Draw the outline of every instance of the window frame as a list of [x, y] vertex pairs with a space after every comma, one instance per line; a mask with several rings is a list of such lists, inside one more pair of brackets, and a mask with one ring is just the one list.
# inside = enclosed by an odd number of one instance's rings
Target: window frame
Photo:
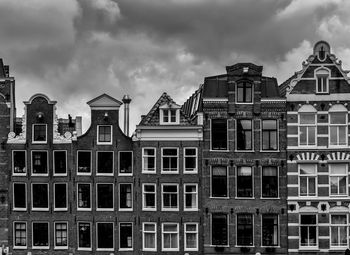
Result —
[[[118, 230], [119, 238], [118, 237], [119, 244], [119, 249], [117, 250], [122, 251], [133, 251], [134, 247], [134, 226], [133, 222], [127, 222], [121, 221], [123, 222], [119, 222], [118, 226], [119, 226]], [[131, 226], [131, 233], [132, 243], [132, 247], [130, 248], [122, 248], [120, 247], [121, 245], [121, 241], [120, 239], [121, 235], [121, 224], [130, 224]]]
[[[236, 88], [235, 99], [235, 103], [238, 104], [253, 104], [254, 102], [254, 83], [251, 82], [247, 80], [242, 80], [237, 82], [235, 88]], [[238, 90], [239, 92], [238, 87], [241, 84], [243, 84], [243, 88], [242, 86], [243, 92], [243, 96], [248, 94], [247, 93], [246, 91], [247, 89], [246, 85], [249, 84], [251, 88], [251, 100], [249, 101], [244, 101], [246, 100], [240, 101], [238, 99]]]
[[[96, 197], [96, 211], [114, 211], [115, 207], [115, 194], [114, 194], [115, 192], [114, 183], [98, 182], [100, 183], [96, 183], [96, 195], [95, 193]], [[113, 204], [112, 208], [100, 208], [98, 205], [99, 201], [98, 200], [98, 185], [107, 185], [105, 184], [110, 185], [112, 185], [112, 204]]]
[[[329, 85], [330, 75], [330, 71], [329, 69], [324, 67], [319, 67], [321, 68], [317, 68], [314, 72], [314, 76], [316, 80], [316, 88], [315, 90], [316, 94], [329, 94]], [[326, 90], [324, 92], [323, 89], [324, 81], [326, 82], [325, 86]], [[322, 90], [319, 90], [319, 85], [321, 85]], [[321, 79], [321, 84], [319, 84], [319, 79]], [[326, 58], [325, 56], [324, 60]], [[327, 74], [325, 73], [326, 71], [327, 73]]]
[[[50, 198], [49, 183], [31, 183], [31, 210], [34, 211], [49, 211], [50, 205]], [[46, 208], [42, 207], [34, 208], [34, 207], [33, 200], [34, 202], [33, 195], [34, 197], [33, 190], [33, 186], [35, 185], [46, 185], [47, 189], [47, 206]]]
[[[12, 192], [13, 196], [12, 199], [13, 205], [12, 210], [15, 211], [27, 211], [28, 207], [27, 202], [28, 204], [27, 191], [27, 183], [23, 182], [13, 182], [12, 187]], [[25, 186], [25, 207], [23, 208], [19, 207], [15, 207], [16, 203], [15, 202], [15, 188], [14, 188], [16, 184], [20, 184]]]
[[[15, 176], [26, 176], [28, 171], [27, 153], [27, 151], [25, 150], [12, 150], [12, 175]], [[13, 152], [24, 152], [25, 156], [24, 161], [25, 159], [25, 172], [20, 172], [16, 173], [15, 168], [15, 159], [14, 155], [15, 153]]]
[[[180, 236], [179, 223], [173, 222], [165, 222], [161, 223], [161, 250], [164, 251], [179, 251], [180, 249]], [[173, 234], [175, 233], [177, 236], [177, 248], [166, 248], [164, 247], [165, 241], [165, 234]], [[177, 229], [176, 232], [172, 232], [169, 231], [165, 232], [164, 229], [165, 225], [176, 225]]]
[[[76, 193], [77, 191], [76, 195], [77, 205], [76, 204], [77, 208], [77, 211], [92, 211], [92, 195], [93, 197], [92, 190], [92, 184], [90, 183], [78, 182], [76, 188]], [[89, 191], [90, 203], [90, 207], [88, 208], [81, 208], [79, 205], [79, 185], [89, 185]]]
[[[142, 211], [157, 211], [157, 184], [155, 183], [142, 183]], [[155, 203], [154, 208], [149, 208], [145, 207], [146, 203], [146, 198], [145, 200], [146, 194], [152, 194], [154, 195], [154, 199]], [[149, 192], [145, 192], [145, 186], [147, 185], [152, 186], [154, 187], [154, 191], [153, 193]]]
[[[279, 150], [279, 120], [277, 119], [262, 119], [260, 123], [261, 127], [260, 128], [261, 140], [260, 138], [261, 144], [261, 151], [266, 152], [278, 152]], [[275, 128], [276, 134], [276, 149], [264, 149], [264, 130], [263, 125], [264, 127], [264, 121], [275, 121], [276, 123], [276, 130]], [[270, 142], [271, 132], [275, 131], [272, 129], [265, 129], [266, 130], [269, 132], [269, 143], [272, 143]]]
[[[215, 212], [210, 214], [210, 244], [211, 246], [222, 247], [229, 247], [230, 245], [230, 240], [229, 238], [230, 234], [229, 223], [230, 219], [228, 214], [226, 213], [217, 213]], [[213, 244], [213, 215], [224, 215], [226, 218], [226, 230], [227, 234], [226, 238], [227, 244]]]
[[[221, 199], [228, 199], [230, 198], [229, 189], [229, 171], [227, 166], [221, 165], [212, 165], [210, 168], [210, 198]], [[213, 168], [215, 168], [216, 167], [222, 167], [226, 168], [226, 196], [214, 196], [213, 193]]]
[[[254, 237], [255, 239], [254, 230], [254, 214], [252, 213], [239, 213], [237, 214], [236, 215], [236, 247], [254, 247]], [[239, 227], [238, 220], [238, 216], [240, 215], [249, 215], [251, 216], [252, 224], [251, 222], [252, 230], [252, 235], [251, 237], [252, 243], [251, 245], [239, 244], [238, 243], [238, 225]]]
[[[261, 247], [271, 247], [273, 248], [280, 247], [280, 218], [278, 214], [274, 213], [266, 213], [261, 215]], [[273, 216], [277, 217], [277, 244], [275, 245], [263, 245], [264, 240], [263, 239], [263, 226], [264, 228], [263, 221], [263, 217], [266, 216]]]
[[[318, 165], [315, 163], [298, 163], [298, 185], [299, 187], [298, 192], [298, 196], [302, 198], [311, 197], [317, 197], [318, 195]], [[301, 167], [301, 165], [313, 165], [315, 169], [315, 173], [313, 174], [302, 174], [300, 173]], [[307, 195], [301, 195], [301, 181], [300, 181], [302, 177], [307, 178], [307, 188], [306, 186], [307, 191]], [[315, 195], [308, 195], [310, 194], [309, 189], [309, 179], [310, 177], [313, 178], [311, 177], [315, 178]]]
[[[312, 148], [317, 146], [318, 142], [317, 140], [318, 138], [317, 133], [318, 135], [317, 128], [317, 112], [298, 112], [298, 146], [301, 147], [306, 147], [304, 148], [312, 147]], [[301, 115], [303, 115], [304, 114], [313, 114], [314, 116], [314, 124], [302, 124], [301, 121]], [[310, 144], [309, 140], [309, 130], [310, 126], [312, 129], [312, 127], [316, 130], [313, 132], [315, 143], [316, 144]], [[306, 144], [301, 144], [301, 128], [302, 128], [305, 127], [306, 129]]]
[[[348, 212], [343, 212], [345, 213], [333, 213], [328, 216], [330, 216], [329, 223], [329, 245], [330, 249], [339, 249], [343, 250], [344, 248], [348, 248], [349, 242], [349, 226], [348, 228], [349, 223], [348, 216]], [[346, 239], [347, 243], [344, 245], [332, 245], [332, 227], [336, 227], [337, 229], [337, 236], [339, 240], [341, 236], [339, 231], [341, 227], [345, 227], [346, 229]], [[346, 222], [345, 224], [336, 223], [338, 224], [332, 224], [332, 216], [345, 216]]]
[[[96, 154], [96, 176], [114, 176], [115, 168], [114, 169], [115, 158], [114, 151], [98, 151], [97, 149], [95, 156]], [[99, 154], [101, 153], [111, 153], [112, 155], [112, 172], [99, 172]]]
[[[260, 172], [261, 172], [260, 176], [261, 182], [261, 191], [260, 189], [261, 195], [260, 199], [279, 199], [280, 193], [280, 182], [279, 177], [280, 167], [278, 166], [263, 165], [265, 166], [261, 166]], [[263, 196], [263, 188], [264, 168], [266, 167], [274, 167], [276, 169], [277, 189], [277, 196], [275, 197], [269, 197]]]
[[[199, 196], [198, 185], [197, 183], [184, 183], [183, 186], [183, 196], [184, 194], [183, 203], [184, 201], [183, 210], [186, 211], [197, 211], [199, 210], [198, 205]], [[195, 195], [195, 207], [193, 208], [187, 208], [186, 205], [186, 195], [188, 194], [192, 194], [192, 196]], [[191, 192], [186, 192], [186, 187], [188, 186], [194, 186], [196, 188], [196, 192], [195, 193]]]
[[[118, 188], [118, 207], [119, 211], [133, 211], [134, 198], [133, 185], [132, 183], [126, 183], [122, 182], [124, 183], [119, 183], [118, 186], [119, 190]], [[129, 208], [121, 208], [121, 185], [130, 185], [131, 189], [131, 207]]]
[[[196, 147], [184, 147], [183, 150], [183, 173], [186, 174], [197, 174], [198, 172], [198, 148]], [[195, 158], [195, 167], [193, 171], [191, 171], [187, 170], [186, 165], [186, 159], [188, 158]], [[194, 149], [195, 151], [195, 155], [187, 155], [186, 152], [187, 149]]]
[[[228, 134], [228, 119], [224, 118], [213, 118], [215, 119], [210, 119], [210, 151], [220, 151], [222, 152], [229, 151]], [[226, 121], [226, 148], [224, 149], [214, 149], [213, 146], [213, 120], [219, 120]]]
[[[48, 150], [31, 150], [31, 175], [34, 176], [49, 176], [49, 160], [50, 162], [49, 158], [49, 155]], [[35, 173], [33, 172], [34, 168], [33, 169], [34, 164], [33, 155], [34, 152], [45, 152], [46, 154], [46, 173]]]
[[[114, 251], [115, 249], [115, 223], [111, 221], [97, 221], [96, 224], [96, 230], [95, 228], [96, 236], [96, 251]], [[98, 238], [98, 224], [112, 224], [112, 232], [113, 236], [112, 238], [113, 248], [99, 248], [98, 245], [99, 245]]]
[[[77, 250], [82, 251], [92, 251], [92, 224], [91, 222], [83, 221], [78, 221], [77, 224]], [[90, 232], [89, 230], [90, 234], [90, 247], [81, 247], [79, 242], [80, 238], [79, 240], [79, 233], [80, 235], [79, 229], [80, 223], [84, 224], [88, 224], [89, 226]]]
[[[336, 163], [328, 162], [329, 181], [329, 196], [336, 197], [341, 197], [348, 196], [348, 186], [349, 180], [348, 163]], [[345, 187], [346, 194], [339, 194], [340, 185], [339, 182], [339, 178], [337, 182], [338, 193], [336, 194], [332, 194], [331, 185], [331, 177], [341, 177], [341, 176], [345, 177], [346, 182]], [[331, 169], [333, 165], [344, 165], [345, 167], [345, 174], [333, 174], [331, 171]]]
[[[318, 214], [316, 213], [303, 213], [298, 215], [299, 217], [299, 249], [302, 250], [308, 250], [314, 249], [319, 247], [319, 236], [318, 219]], [[313, 246], [308, 245], [302, 246], [301, 243], [301, 227], [304, 227], [302, 226], [309, 227], [315, 227], [316, 232], [315, 243], [317, 245]], [[301, 217], [305, 215], [311, 215], [315, 216], [315, 224], [302, 224], [301, 221]], [[309, 241], [308, 241], [309, 243], [311, 242]], [[308, 231], [309, 233], [309, 230]]]
[[[20, 250], [27, 249], [28, 247], [28, 226], [26, 221], [13, 221], [13, 234], [12, 232], [13, 240], [13, 249]], [[20, 246], [16, 245], [16, 224], [24, 224], [25, 226], [25, 246]]]
[[[251, 165], [237, 165], [235, 168], [236, 172], [235, 179], [236, 184], [235, 182], [236, 190], [235, 199], [255, 199], [255, 191], [254, 182], [255, 170], [254, 172], [255, 167]], [[244, 196], [239, 196], [238, 193], [238, 183], [239, 185], [238, 178], [238, 169], [242, 167], [247, 167], [251, 169], [251, 176], [250, 174], [251, 180], [251, 196], [248, 197]]]
[[[142, 222], [142, 251], [157, 251], [157, 223], [155, 222]], [[152, 234], [154, 236], [154, 240], [155, 244], [154, 247], [156, 248], [145, 248], [145, 233]], [[154, 227], [154, 231], [145, 231], [145, 227], [146, 223], [148, 225], [153, 225]]]
[[[156, 163], [157, 159], [157, 151], [155, 147], [143, 147], [142, 150], [142, 173], [145, 174], [156, 174], [157, 166], [157, 161]], [[154, 156], [151, 158], [154, 158], [154, 170], [152, 171], [145, 170], [145, 163], [144, 161], [145, 157], [150, 158], [150, 156], [145, 156], [144, 151], [145, 153], [145, 149], [152, 149], [154, 152]]]
[[[177, 147], [162, 147], [161, 150], [161, 174], [179, 174], [179, 148]], [[167, 149], [169, 149], [176, 150], [177, 154], [176, 153], [176, 171], [169, 170], [169, 171], [164, 170], [164, 166], [163, 159], [164, 161], [164, 157], [163, 151]], [[164, 156], [166, 157], [170, 160], [173, 158], [175, 158], [175, 156], [169, 155], [171, 156]], [[170, 161], [170, 167], [171, 165], [172, 167], [171, 163]], [[170, 169], [172, 169], [171, 167]]]
[[[45, 221], [33, 221], [32, 224], [32, 230], [31, 228], [32, 237], [31, 235], [32, 241], [31, 239], [32, 243], [32, 247], [33, 251], [35, 248], [36, 250], [39, 249], [43, 249], [47, 250], [50, 249], [50, 226], [49, 222]], [[47, 224], [48, 228], [47, 237], [48, 235], [48, 246], [34, 246], [34, 227], [33, 227], [35, 223], [43, 223]]]
[[[176, 108], [160, 108], [159, 110], [160, 124], [163, 125], [176, 125], [180, 124], [180, 109]], [[175, 111], [175, 121], [171, 121], [172, 117], [171, 112], [174, 111]], [[168, 120], [169, 121], [164, 121], [165, 112], [167, 112]]]
[[[69, 230], [68, 221], [55, 221], [54, 224], [54, 250], [66, 250], [68, 249], [69, 239]], [[57, 238], [56, 233], [56, 225], [58, 224], [65, 224], [66, 226], [67, 241], [67, 245], [65, 246], [57, 246], [57, 242], [56, 244], [57, 239], [55, 238]]]
[[[161, 211], [179, 211], [179, 195], [180, 197], [179, 190], [179, 184], [177, 183], [162, 183], [161, 186]], [[164, 190], [164, 186], [175, 186], [177, 189], [176, 195], [177, 197], [177, 207], [175, 208], [165, 208], [164, 205], [164, 195], [167, 194], [175, 194], [173, 193], [164, 193], [163, 188]]]
[[[331, 111], [329, 112], [328, 113], [328, 132], [329, 136], [328, 143], [328, 147], [333, 148], [343, 147], [347, 147], [348, 145], [348, 130], [349, 126], [348, 121], [348, 112], [344, 111]], [[331, 115], [334, 114], [338, 114], [341, 113], [345, 115], [345, 123], [341, 124], [337, 123], [331, 123]], [[345, 139], [346, 143], [344, 144], [340, 144], [339, 128], [344, 127], [345, 129]], [[331, 130], [334, 129], [332, 130], [336, 129], [337, 131], [337, 144], [332, 144], [331, 141]]]
[[[112, 145], [113, 143], [113, 125], [97, 125], [97, 133], [96, 144], [99, 145]], [[110, 141], [104, 142], [106, 141], [100, 141], [100, 127], [110, 127], [110, 132], [111, 130], [110, 137], [111, 137]]]
[[[69, 197], [68, 188], [68, 183], [66, 182], [58, 182], [56, 183], [57, 182], [53, 183], [53, 205], [54, 211], [68, 211], [68, 195]], [[59, 185], [57, 184], [61, 185], [65, 185], [66, 189], [65, 188], [66, 192], [66, 207], [61, 207], [63, 208], [59, 207], [57, 209], [56, 204], [56, 185]]]
[[[67, 150], [53, 150], [53, 170], [54, 176], [67, 176], [68, 169], [68, 165]], [[55, 160], [56, 158], [55, 153], [57, 152], [64, 152], [65, 154], [65, 173], [56, 173]]]
[[[184, 251], [198, 251], [199, 249], [199, 230], [198, 223], [196, 222], [185, 222], [184, 225], [183, 229], [184, 233], [183, 240], [184, 238]], [[187, 238], [186, 238], [188, 233], [192, 234], [196, 234], [196, 248], [188, 248], [187, 245]], [[187, 225], [195, 225], [196, 227], [196, 231], [187, 231], [186, 228]]]
[[[33, 123], [32, 126], [32, 144], [46, 144], [48, 141], [48, 133], [47, 124], [41, 123]], [[35, 141], [35, 126], [45, 126], [45, 141]]]
[[[80, 176], [91, 176], [92, 172], [92, 150], [77, 150], [77, 159], [76, 163], [77, 167], [76, 166], [77, 175]], [[88, 152], [90, 155], [90, 171], [88, 172], [79, 172], [79, 152]]]
[[[134, 162], [133, 158], [134, 159], [133, 155], [133, 151], [118, 151], [118, 175], [121, 176], [132, 176], [133, 174], [133, 167], [134, 163], [133, 160]], [[120, 160], [121, 158], [120, 153], [130, 152], [131, 154], [131, 173], [121, 173], [121, 168], [120, 163], [121, 165], [121, 160]]]
[[[254, 131], [254, 126], [255, 122], [254, 119], [249, 119], [243, 118], [245, 119], [236, 119], [235, 122], [235, 144], [236, 152], [254, 152], [255, 147], [254, 144], [254, 138], [255, 140]], [[239, 149], [238, 146], [238, 123], [241, 121], [250, 121], [251, 127], [250, 131], [251, 133], [250, 137], [251, 141], [251, 148], [249, 149]], [[249, 131], [244, 131], [244, 129], [242, 129], [242, 131], [247, 132]], [[246, 146], [246, 141], [245, 144]]]

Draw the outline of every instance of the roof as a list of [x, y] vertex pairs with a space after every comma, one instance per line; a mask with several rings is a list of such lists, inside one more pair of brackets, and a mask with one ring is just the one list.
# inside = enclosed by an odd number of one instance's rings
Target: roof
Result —
[[87, 103], [91, 108], [102, 107], [113, 107], [118, 108], [123, 104], [120, 101], [104, 93], [104, 94], [101, 95], [87, 102]]
[[3, 60], [4, 59], [0, 58], [0, 78], [3, 78], [8, 77], [8, 66], [7, 66], [3, 64]]
[[278, 86], [277, 79], [273, 77], [262, 77], [261, 80], [261, 97], [264, 98], [276, 98], [280, 97], [279, 89]]
[[280, 85], [279, 86], [279, 91], [281, 96], [284, 97], [286, 96], [286, 90], [289, 85], [291, 81], [297, 77], [297, 74], [294, 74]]
[[219, 79], [219, 77], [209, 77], [211, 78], [206, 78], [204, 83], [203, 90], [203, 95], [201, 95], [205, 98], [227, 98], [228, 94], [227, 89], [227, 81], [226, 77], [225, 80]]

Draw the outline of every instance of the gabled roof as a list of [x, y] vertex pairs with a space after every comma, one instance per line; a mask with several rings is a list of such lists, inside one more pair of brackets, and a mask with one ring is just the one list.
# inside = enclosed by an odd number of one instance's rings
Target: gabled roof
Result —
[[264, 98], [279, 98], [280, 96], [279, 90], [278, 87], [277, 79], [273, 77], [264, 77], [264, 75], [261, 79], [261, 97]]
[[279, 86], [280, 95], [283, 97], [287, 96], [286, 95], [286, 90], [289, 85], [291, 81], [297, 77], [297, 74], [296, 73], [293, 75], [285, 81], [280, 85]]
[[119, 107], [123, 104], [120, 101], [104, 93], [104, 94], [101, 95], [87, 102], [88, 105], [92, 108], [96, 109], [100, 108], [104, 108], [119, 109]]

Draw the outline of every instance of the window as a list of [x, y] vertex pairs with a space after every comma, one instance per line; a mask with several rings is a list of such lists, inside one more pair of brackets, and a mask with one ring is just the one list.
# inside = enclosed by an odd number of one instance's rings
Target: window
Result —
[[329, 175], [330, 181], [329, 180], [330, 185], [330, 194], [333, 195], [347, 195], [347, 179], [348, 173], [347, 168], [347, 164], [331, 164], [329, 165], [330, 171], [330, 177]]
[[253, 89], [252, 84], [244, 81], [245, 82], [239, 82], [237, 85], [237, 91], [236, 102], [239, 103], [252, 103], [253, 93]]
[[278, 168], [277, 167], [269, 166], [263, 166], [262, 169], [262, 197], [265, 198], [277, 198], [279, 194], [278, 190], [279, 190], [278, 170]]
[[122, 210], [132, 210], [133, 204], [132, 185], [133, 184], [119, 184], [119, 209]]
[[184, 210], [187, 211], [194, 211], [198, 210], [198, 188], [197, 184], [184, 184]]
[[119, 243], [120, 245], [119, 250], [132, 250], [133, 248], [133, 224], [131, 223], [127, 223], [121, 222], [119, 225]]
[[252, 124], [252, 120], [237, 120], [237, 128], [236, 132], [237, 150], [253, 150], [253, 145], [252, 140], [253, 142]]
[[77, 196], [77, 209], [80, 210], [91, 210], [91, 185], [87, 183], [78, 183], [77, 186], [78, 195]]
[[91, 223], [87, 222], [78, 222], [78, 250], [91, 250]]
[[143, 184], [143, 210], [146, 211], [155, 211], [156, 209], [156, 184]]
[[178, 223], [162, 223], [162, 251], [178, 251], [179, 249], [179, 227]]
[[262, 246], [278, 246], [278, 240], [279, 236], [278, 231], [278, 215], [272, 214], [265, 214], [263, 215], [262, 216]]
[[26, 184], [24, 183], [14, 183], [13, 186], [13, 210], [19, 210], [24, 211], [27, 209], [26, 188]]
[[316, 71], [316, 77], [317, 81], [316, 82], [317, 84], [316, 89], [316, 93], [328, 93], [329, 91], [329, 86], [328, 82], [329, 78], [329, 74], [328, 70], [324, 69], [320, 69]]
[[212, 214], [211, 221], [211, 244], [214, 245], [220, 246], [224, 246], [228, 245], [228, 216], [225, 214]]
[[67, 166], [66, 151], [54, 151], [53, 155], [54, 161], [54, 171], [55, 175], [66, 175], [67, 173]]
[[252, 167], [244, 166], [239, 166], [241, 167], [237, 167], [237, 181], [236, 185], [237, 189], [237, 197], [253, 197], [253, 182], [252, 171]]
[[143, 243], [143, 250], [146, 251], [157, 251], [157, 240], [156, 236], [157, 232], [156, 227], [156, 223], [143, 223], [142, 227]]
[[226, 150], [228, 149], [227, 142], [227, 120], [225, 119], [212, 119], [211, 122], [211, 149], [214, 150]]
[[316, 196], [317, 173], [316, 165], [317, 164], [299, 164], [299, 195], [302, 196]]
[[36, 183], [34, 184], [32, 184], [32, 209], [35, 210], [42, 210], [47, 211], [49, 210], [48, 205], [48, 199], [49, 195], [48, 184], [44, 184], [40, 183], [41, 184]]
[[97, 144], [112, 144], [112, 126], [108, 125], [99, 125], [98, 128], [98, 137]]
[[13, 241], [14, 249], [23, 249], [27, 248], [27, 227], [26, 222], [16, 222], [12, 223], [14, 224], [13, 236], [14, 240]]
[[184, 148], [184, 173], [196, 173], [198, 172], [197, 167], [197, 148]]
[[32, 174], [39, 175], [48, 175], [48, 162], [47, 151], [32, 151]]
[[46, 222], [33, 222], [32, 225], [32, 241], [33, 249], [49, 249], [49, 224]]
[[142, 159], [143, 157], [142, 166], [142, 172], [145, 173], [155, 173], [156, 171], [156, 152], [155, 148], [143, 148], [142, 153]]
[[47, 141], [47, 125], [45, 124], [33, 124], [33, 143], [46, 143]]
[[227, 167], [223, 166], [212, 166], [212, 170], [211, 187], [211, 196], [214, 197], [228, 197], [228, 184]]
[[160, 124], [179, 124], [179, 122], [180, 114], [179, 109], [160, 109]]
[[77, 165], [77, 174], [80, 175], [90, 175], [91, 173], [91, 151], [78, 151], [77, 154], [78, 159], [77, 160], [78, 164]]
[[112, 151], [105, 152], [107, 151], [98, 151], [97, 154], [97, 174], [100, 175], [113, 175], [113, 159], [114, 157]]
[[119, 174], [122, 175], [127, 175], [132, 174], [133, 164], [133, 153], [130, 151], [122, 151], [120, 152], [119, 153]]
[[317, 245], [317, 238], [318, 240], [317, 233], [317, 219], [316, 215], [300, 215], [300, 247], [316, 247]]
[[198, 223], [185, 223], [184, 226], [184, 249], [186, 251], [198, 251]]
[[97, 224], [97, 228], [96, 232], [97, 236], [97, 250], [113, 250], [114, 248], [114, 223], [110, 222], [98, 222]]
[[13, 158], [12, 156], [13, 164], [13, 174], [16, 175], [25, 175], [27, 170], [26, 165], [26, 151], [13, 151]]
[[316, 144], [316, 117], [315, 113], [299, 113], [299, 145], [302, 146], [315, 146]]
[[179, 209], [178, 206], [178, 185], [176, 184], [162, 184], [162, 211], [176, 211]]
[[176, 148], [162, 148], [162, 173], [178, 173], [178, 149]]
[[277, 120], [262, 120], [262, 150], [276, 150], [278, 149]]
[[96, 197], [97, 195], [97, 210], [102, 211], [102, 210], [106, 210], [110, 211], [113, 210], [114, 206], [114, 199], [113, 184], [103, 184], [99, 183], [98, 185], [97, 183], [97, 192]]
[[347, 215], [331, 215], [331, 219], [330, 232], [331, 238], [330, 236], [331, 247], [347, 247], [348, 245], [348, 238]]
[[66, 222], [56, 222], [54, 223], [55, 227], [55, 249], [67, 249], [68, 247], [68, 227]]
[[330, 120], [329, 127], [329, 145], [339, 146], [344, 145], [342, 146], [347, 145], [347, 131], [348, 127], [347, 120], [347, 112], [330, 112], [329, 115], [329, 122]]
[[237, 214], [237, 245], [242, 246], [252, 246], [253, 244], [253, 218], [252, 214]]
[[57, 211], [65, 211], [68, 209], [67, 192], [67, 184], [65, 183], [55, 183], [54, 186], [54, 210]]

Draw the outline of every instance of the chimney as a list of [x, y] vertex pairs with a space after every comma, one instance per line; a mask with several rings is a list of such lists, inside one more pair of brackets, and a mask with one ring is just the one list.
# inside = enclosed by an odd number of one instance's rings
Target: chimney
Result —
[[131, 99], [129, 95], [124, 95], [123, 99], [122, 100], [124, 104], [124, 133], [127, 135], [125, 136], [129, 136], [129, 105], [131, 101]]
[[75, 123], [75, 129], [77, 133], [77, 136], [81, 136], [82, 134], [82, 117], [80, 116], [76, 116]]

